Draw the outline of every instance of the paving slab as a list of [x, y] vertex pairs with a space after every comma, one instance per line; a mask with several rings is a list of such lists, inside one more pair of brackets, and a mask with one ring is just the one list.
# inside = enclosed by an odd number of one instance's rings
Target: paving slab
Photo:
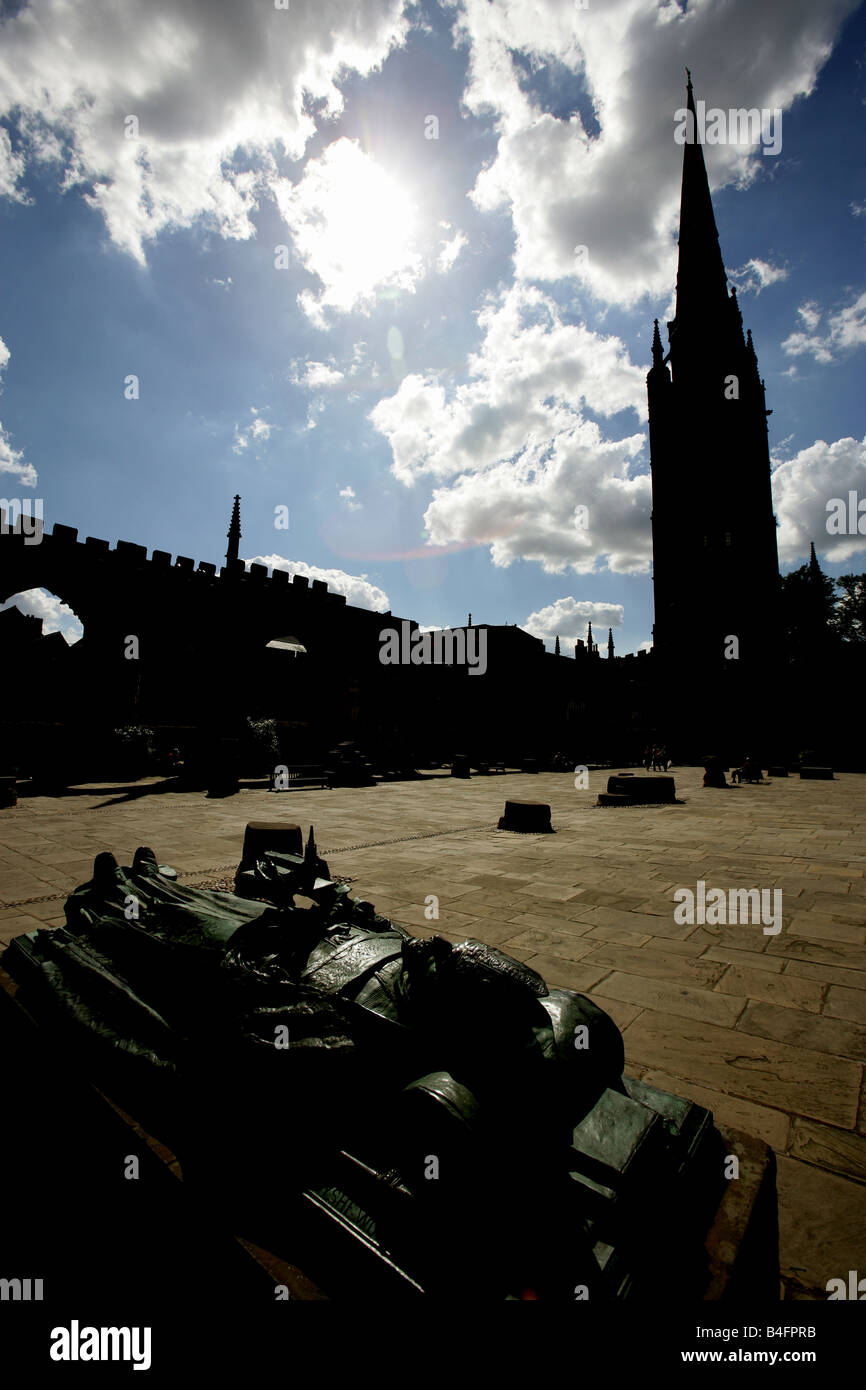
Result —
[[826, 1125], [822, 1125], [798, 1116], [792, 1120], [790, 1151], [791, 1155], [818, 1167], [832, 1170], [866, 1184], [866, 1136]]
[[849, 1269], [863, 1271], [866, 1267], [866, 1186], [790, 1157], [778, 1157], [780, 1273], [788, 1288], [788, 1297], [801, 1293], [816, 1299], [826, 1299], [828, 1280], [839, 1277], [847, 1282]]

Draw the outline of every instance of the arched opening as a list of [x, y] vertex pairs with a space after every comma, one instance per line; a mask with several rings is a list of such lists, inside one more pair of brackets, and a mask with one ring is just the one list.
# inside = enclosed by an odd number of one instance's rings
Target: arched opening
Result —
[[80, 643], [85, 628], [71, 606], [51, 590], [34, 588], [14, 593], [0, 605], [0, 650], [6, 675], [0, 697], [0, 719], [4, 750], [4, 772], [22, 779], [32, 778], [38, 783], [52, 786], [66, 784], [70, 753], [69, 725], [74, 719], [81, 676]]
[[[45, 588], [33, 588], [13, 595], [0, 605], [0, 614], [14, 608], [26, 616], [41, 622], [41, 631], [37, 634], [43, 638], [49, 637], [56, 633], [62, 636], [67, 646], [73, 646], [83, 637], [84, 629], [83, 623], [71, 606], [58, 596]], [[5, 638], [7, 629], [5, 625], [0, 628]]]

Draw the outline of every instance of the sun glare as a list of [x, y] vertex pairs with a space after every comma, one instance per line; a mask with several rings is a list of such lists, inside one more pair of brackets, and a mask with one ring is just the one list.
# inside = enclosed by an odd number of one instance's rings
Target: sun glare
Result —
[[378, 287], [389, 285], [410, 289], [421, 272], [421, 257], [415, 249], [417, 214], [411, 198], [398, 181], [361, 148], [356, 141], [343, 138], [327, 148], [321, 158], [308, 166], [303, 177], [282, 201], [282, 212], [295, 236], [305, 266], [321, 280], [324, 287], [320, 302], [346, 311], [371, 298]]

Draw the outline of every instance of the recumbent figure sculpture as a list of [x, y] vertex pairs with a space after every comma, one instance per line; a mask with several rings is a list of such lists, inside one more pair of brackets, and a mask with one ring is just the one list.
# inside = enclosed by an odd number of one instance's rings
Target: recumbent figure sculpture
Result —
[[57, 1031], [102, 1088], [180, 1156], [185, 1181], [236, 1231], [296, 1262], [329, 1291], [499, 1298], [622, 1298], [656, 1288], [663, 1270], [672, 1286], [698, 1297], [705, 1272], [702, 1239], [719, 1195], [719, 1142], [708, 1111], [623, 1077], [623, 1040], [614, 1023], [592, 1000], [569, 990], [550, 989], [533, 969], [483, 942], [417, 938], [334, 881], [315, 848], [312, 829], [304, 856], [266, 851], [238, 869], [234, 895], [183, 887], [161, 870], [151, 849], [139, 848], [129, 869], [107, 854], [96, 856], [93, 878], [66, 900], [66, 927], [15, 938], [3, 963], [19, 983], [19, 999], [42, 1024]]

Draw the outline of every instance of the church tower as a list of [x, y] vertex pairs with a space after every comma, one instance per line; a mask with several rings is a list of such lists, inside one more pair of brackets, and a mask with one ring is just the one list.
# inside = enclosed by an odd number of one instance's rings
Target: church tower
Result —
[[[667, 324], [669, 351], [665, 354], [656, 320], [652, 348], [653, 364], [647, 378], [651, 459], [655, 658], [666, 686], [675, 683], [677, 671], [711, 726], [719, 715], [732, 725], [748, 719], [747, 704], [762, 705], [760, 683], [776, 665], [779, 580], [775, 517], [773, 511], [765, 393], [750, 332], [745, 336], [735, 288], [728, 291], [689, 75], [686, 102], [692, 124], [684, 147], [675, 318]], [[710, 727], [701, 736], [712, 741]]]

